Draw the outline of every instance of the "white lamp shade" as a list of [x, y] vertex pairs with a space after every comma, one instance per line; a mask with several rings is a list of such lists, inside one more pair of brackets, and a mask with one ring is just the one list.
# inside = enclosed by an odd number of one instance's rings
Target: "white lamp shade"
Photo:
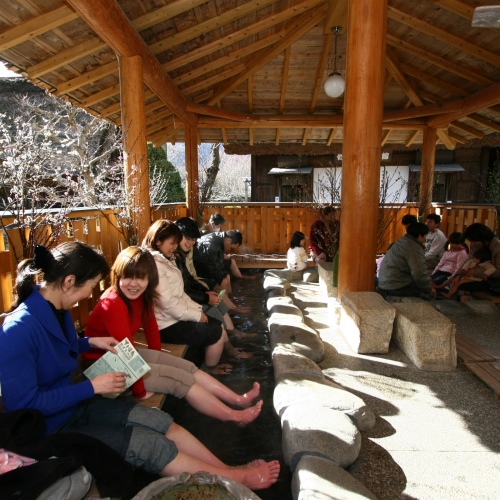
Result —
[[345, 81], [343, 77], [338, 73], [333, 73], [324, 81], [324, 91], [329, 97], [336, 98], [340, 97], [344, 93], [345, 87]]

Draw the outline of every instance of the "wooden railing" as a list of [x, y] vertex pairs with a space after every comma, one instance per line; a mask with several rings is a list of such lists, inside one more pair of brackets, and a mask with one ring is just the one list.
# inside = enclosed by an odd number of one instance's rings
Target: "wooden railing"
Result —
[[[301, 231], [308, 235], [311, 224], [318, 218], [312, 206], [283, 203], [211, 203], [205, 206], [202, 219], [206, 222], [212, 213], [221, 213], [226, 221], [224, 229], [236, 228], [242, 231], [244, 239], [240, 253], [277, 254], [285, 254], [289, 244], [290, 238], [294, 231]], [[119, 252], [127, 245], [116, 226], [116, 219], [111, 211], [104, 214], [95, 210], [78, 209], [70, 214], [71, 222], [63, 239], [78, 239], [100, 250], [111, 265]], [[435, 204], [434, 209], [444, 218], [441, 228], [446, 235], [456, 231], [462, 232], [466, 227], [474, 222], [481, 222], [496, 231], [496, 214], [494, 206], [484, 205], [467, 205]], [[22, 254], [17, 230], [9, 230], [10, 248], [6, 243], [6, 238], [0, 238], [0, 312], [9, 311], [13, 299], [12, 288], [18, 256]], [[378, 253], [383, 253], [389, 244], [403, 235], [403, 227], [400, 222], [402, 216], [407, 213], [417, 214], [417, 208], [413, 203], [406, 206], [386, 205], [383, 209], [385, 223], [383, 232], [378, 239]], [[162, 206], [152, 210], [153, 221], [162, 218], [173, 220], [187, 215], [187, 209], [182, 203]], [[89, 313], [99, 296], [98, 289], [93, 298], [73, 309], [73, 316], [84, 328]], [[2, 216], [3, 225], [7, 225], [13, 222], [12, 218]]]

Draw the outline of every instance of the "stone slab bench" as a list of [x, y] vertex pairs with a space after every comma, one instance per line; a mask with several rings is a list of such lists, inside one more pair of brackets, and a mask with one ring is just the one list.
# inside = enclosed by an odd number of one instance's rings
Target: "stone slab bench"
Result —
[[396, 310], [393, 338], [398, 346], [419, 369], [429, 371], [451, 371], [455, 369], [457, 360], [455, 337], [455, 326], [452, 321], [425, 302], [395, 302], [391, 304]]
[[344, 292], [341, 299], [340, 329], [347, 342], [354, 351], [360, 353], [388, 353], [393, 329], [393, 324], [396, 313], [395, 308], [375, 292]]

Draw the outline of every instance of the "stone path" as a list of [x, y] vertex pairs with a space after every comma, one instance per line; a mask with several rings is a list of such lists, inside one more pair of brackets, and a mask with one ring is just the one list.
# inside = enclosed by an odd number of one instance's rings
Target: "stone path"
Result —
[[[417, 369], [400, 350], [391, 343], [388, 355], [363, 355], [353, 352], [341, 334], [335, 313], [327, 308], [326, 302], [318, 292], [318, 285], [305, 283], [299, 285], [294, 283], [289, 292], [294, 304], [302, 310], [306, 324], [319, 332], [325, 346], [325, 356], [319, 364], [325, 377], [339, 384], [364, 400], [376, 414], [376, 424], [373, 430], [361, 432], [361, 448], [359, 458], [346, 469], [381, 500], [408, 499], [497, 499], [500, 480], [500, 402], [489, 388], [461, 365], [453, 372], [426, 372]], [[473, 337], [487, 347], [498, 352], [500, 345], [499, 316], [478, 314], [469, 306], [443, 302], [439, 307], [457, 326], [457, 332]]]

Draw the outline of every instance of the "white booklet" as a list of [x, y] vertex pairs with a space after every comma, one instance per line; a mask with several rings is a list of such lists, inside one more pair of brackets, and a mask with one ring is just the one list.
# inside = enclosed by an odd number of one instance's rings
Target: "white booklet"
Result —
[[[96, 361], [88, 368], [84, 371], [84, 375], [90, 380], [101, 374], [112, 372], [123, 372], [125, 375], [125, 390], [129, 387], [146, 373], [152, 369], [144, 360], [137, 351], [127, 337], [115, 346], [118, 354], [115, 354], [109, 351]], [[104, 397], [115, 398], [120, 394], [116, 393], [103, 394]]]

